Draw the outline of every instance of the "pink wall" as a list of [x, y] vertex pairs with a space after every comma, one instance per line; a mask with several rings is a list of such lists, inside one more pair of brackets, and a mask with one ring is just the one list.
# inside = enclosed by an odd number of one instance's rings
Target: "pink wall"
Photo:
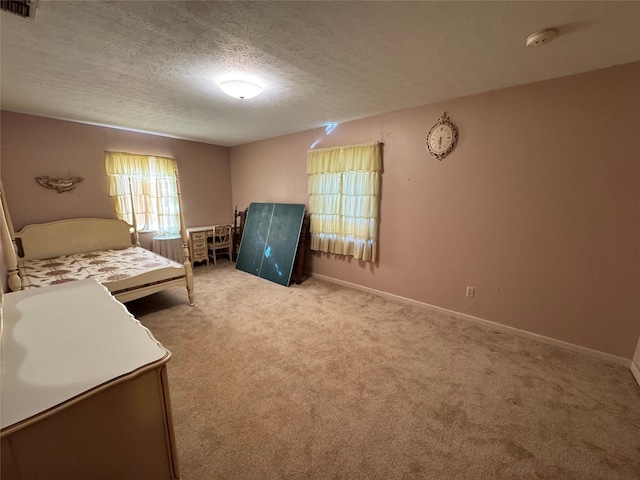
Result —
[[[92, 217], [115, 218], [114, 202], [108, 195], [108, 184], [104, 164], [104, 151], [108, 150], [176, 157], [178, 161], [186, 226], [195, 226], [231, 222], [232, 218], [229, 148], [110, 128], [2, 111], [0, 128], [1, 175], [7, 194], [7, 200], [16, 231], [28, 224], [77, 217]], [[42, 176], [80, 176], [85, 178], [72, 192], [59, 194], [38, 185], [33, 177]], [[150, 243], [150, 234], [140, 239], [144, 246]]]
[[8, 291], [8, 286], [7, 269], [5, 264], [4, 257], [3, 247], [1, 243], [0, 244], [0, 292], [4, 292]]
[[[328, 137], [319, 129], [231, 148], [232, 203], [242, 208], [255, 201], [307, 202], [306, 151], [317, 138], [319, 148], [381, 140], [384, 144], [379, 261], [373, 266], [341, 257], [313, 254], [310, 264], [313, 272], [631, 359], [640, 333], [640, 127], [640, 62], [622, 66], [448, 101], [437, 104], [395, 112], [339, 125]], [[460, 128], [459, 147], [440, 163], [425, 150], [426, 132], [445, 110]], [[465, 297], [466, 285], [476, 287], [475, 299]]]

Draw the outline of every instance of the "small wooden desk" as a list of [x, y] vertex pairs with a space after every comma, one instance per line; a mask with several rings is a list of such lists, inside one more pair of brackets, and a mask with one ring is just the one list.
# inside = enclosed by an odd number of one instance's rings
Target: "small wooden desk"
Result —
[[173, 429], [166, 366], [171, 354], [100, 284], [93, 280], [81, 280], [53, 286], [4, 294], [3, 310], [1, 381], [1, 479], [6, 480], [107, 479], [166, 480], [180, 479]]
[[189, 240], [189, 245], [192, 263], [193, 266], [197, 262], [205, 262], [209, 266], [209, 260], [207, 248], [207, 241], [209, 237], [212, 237], [214, 226], [198, 226], [196, 227], [188, 227], [186, 230]]
[[193, 265], [197, 262], [205, 262], [209, 266], [208, 240], [212, 239], [214, 230], [216, 226], [225, 225], [231, 226], [231, 224], [217, 224], [219, 225], [187, 227], [186, 230], [189, 240], [189, 245], [192, 263]]

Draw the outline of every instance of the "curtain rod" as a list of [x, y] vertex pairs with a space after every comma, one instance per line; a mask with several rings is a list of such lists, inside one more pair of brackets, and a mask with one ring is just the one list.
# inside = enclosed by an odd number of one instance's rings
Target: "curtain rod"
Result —
[[374, 141], [372, 142], [349, 145], [340, 145], [336, 146], [313, 149], [308, 150], [308, 152], [314, 152], [331, 150], [338, 149], [352, 148], [359, 147], [379, 145], [384, 145], [384, 142], [380, 141]]
[[130, 155], [139, 156], [150, 157], [165, 158], [172, 159], [177, 161], [177, 159], [178, 158], [165, 155], [151, 154], [134, 153], [130, 152], [116, 151], [105, 150], [104, 153], [115, 154]]

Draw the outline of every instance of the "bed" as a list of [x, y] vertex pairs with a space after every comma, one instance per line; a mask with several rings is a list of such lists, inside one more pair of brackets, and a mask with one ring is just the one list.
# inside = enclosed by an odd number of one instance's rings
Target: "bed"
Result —
[[194, 305], [193, 276], [186, 238], [186, 232], [182, 232], [184, 257], [184, 263], [179, 263], [140, 247], [135, 228], [122, 220], [95, 218], [78, 218], [25, 226], [22, 230], [14, 233], [4, 197], [2, 200], [2, 250], [8, 277], [8, 288], [12, 291], [44, 287], [92, 277], [105, 286], [117, 300], [124, 303], [175, 286], [185, 285], [190, 305]]

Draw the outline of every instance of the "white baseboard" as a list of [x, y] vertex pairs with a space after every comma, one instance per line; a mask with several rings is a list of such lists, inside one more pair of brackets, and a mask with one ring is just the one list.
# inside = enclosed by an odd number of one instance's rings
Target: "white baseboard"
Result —
[[635, 379], [639, 386], [640, 386], [640, 368], [636, 363], [632, 361], [630, 367], [632, 373]]
[[[633, 362], [629, 359], [592, 349], [513, 327], [459, 312], [432, 305], [397, 295], [378, 290], [315, 273], [310, 272], [306, 272], [308, 275], [333, 283], [341, 285], [404, 303], [417, 306], [441, 313], [449, 315], [495, 330], [534, 340], [539, 342], [597, 358], [608, 363], [622, 366], [633, 369]], [[640, 385], [640, 372], [636, 369], [634, 375]]]

